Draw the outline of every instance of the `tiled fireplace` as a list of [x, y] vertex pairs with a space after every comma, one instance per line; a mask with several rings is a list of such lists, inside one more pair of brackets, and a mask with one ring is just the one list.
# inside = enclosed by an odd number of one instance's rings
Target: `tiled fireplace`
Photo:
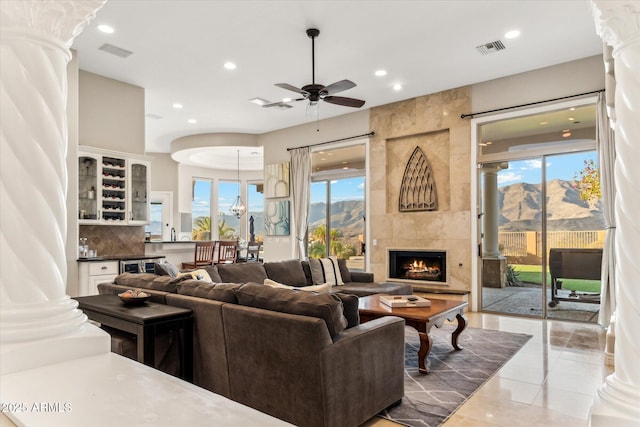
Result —
[[422, 250], [400, 250], [388, 249], [388, 279], [392, 281], [397, 280], [424, 283], [446, 284], [447, 280], [446, 268], [447, 262], [446, 251]]

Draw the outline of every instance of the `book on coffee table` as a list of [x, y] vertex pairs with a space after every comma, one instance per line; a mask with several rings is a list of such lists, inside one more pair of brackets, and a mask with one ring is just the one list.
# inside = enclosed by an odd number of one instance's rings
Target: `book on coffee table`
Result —
[[413, 295], [384, 295], [379, 297], [381, 303], [393, 308], [400, 307], [427, 307], [431, 305], [431, 303], [428, 299]]

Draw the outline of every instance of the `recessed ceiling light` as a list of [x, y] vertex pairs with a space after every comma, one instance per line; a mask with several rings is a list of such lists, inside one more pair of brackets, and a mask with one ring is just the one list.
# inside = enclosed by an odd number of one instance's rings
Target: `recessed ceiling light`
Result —
[[269, 103], [270, 102], [266, 100], [261, 98], [255, 98], [248, 100], [251, 102], [261, 106], [265, 105]]
[[576, 108], [574, 107], [572, 107], [568, 110], [573, 111], [575, 111]]
[[571, 117], [567, 119], [570, 121], [574, 121], [574, 119], [575, 118]]
[[345, 170], [348, 170], [349, 168], [350, 167], [346, 166], [341, 169]]
[[383, 69], [379, 69], [381, 70], [376, 70], [374, 74], [375, 74], [375, 76], [381, 77], [387, 75], [387, 71]]
[[107, 34], [111, 34], [114, 33], [114, 28], [110, 26], [105, 24], [102, 24], [97, 26], [97, 29], [102, 32]]
[[232, 62], [226, 62], [224, 65], [225, 68], [231, 70], [237, 69], [236, 68], [236, 64]]
[[395, 84], [393, 87], [394, 90], [396, 91], [400, 91], [402, 89], [402, 85], [400, 84]]
[[284, 98], [283, 97], [282, 102], [290, 102], [293, 100], [290, 98]]
[[270, 102], [266, 100], [261, 98], [255, 98], [248, 100], [251, 102], [261, 106], [265, 105], [269, 103]]
[[571, 132], [564, 132], [563, 134], [562, 132], [562, 137], [566, 138], [567, 137], [571, 136], [572, 135]]
[[517, 37], [520, 35], [520, 31], [518, 30], [512, 30], [505, 33], [504, 37], [507, 39], [512, 39]]
[[325, 153], [324, 151], [319, 151], [318, 154], [322, 154], [321, 155]]
[[179, 103], [176, 103], [172, 104], [172, 107], [176, 109], [182, 109], [183, 107], [183, 105]]
[[197, 120], [195, 119], [188, 119], [188, 121], [187, 119], [188, 123], [193, 124], [197, 123]]

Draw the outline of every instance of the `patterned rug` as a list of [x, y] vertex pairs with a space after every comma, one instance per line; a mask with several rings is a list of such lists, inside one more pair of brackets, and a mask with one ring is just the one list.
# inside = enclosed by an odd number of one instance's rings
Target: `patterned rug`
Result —
[[447, 324], [439, 329], [434, 327], [431, 331], [433, 345], [427, 359], [430, 373], [426, 376], [418, 372], [417, 352], [419, 348], [419, 339], [416, 330], [407, 326], [405, 333], [405, 395], [401, 404], [391, 409], [381, 412], [379, 416], [411, 427], [436, 427], [443, 423], [530, 339], [530, 335], [511, 333], [467, 327], [459, 337], [458, 342], [464, 349], [456, 352], [451, 345], [451, 334], [456, 325]]

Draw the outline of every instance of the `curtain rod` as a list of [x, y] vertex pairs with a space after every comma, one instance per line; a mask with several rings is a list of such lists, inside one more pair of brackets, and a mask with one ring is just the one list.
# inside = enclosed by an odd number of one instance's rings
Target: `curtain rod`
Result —
[[312, 147], [315, 146], [328, 144], [338, 142], [365, 137], [370, 137], [375, 135], [375, 131], [371, 131], [371, 132], [364, 134], [348, 137], [337, 139], [330, 141], [323, 142], [296, 147], [293, 147], [287, 148], [287, 152], [295, 149]]
[[599, 90], [572, 95], [557, 98], [541, 101], [534, 102], [513, 106], [484, 111], [476, 113], [463, 114], [460, 116], [462, 120], [463, 119], [480, 115], [501, 111], [536, 105], [549, 102], [578, 97], [599, 93], [605, 91], [605, 89], [601, 89]]

